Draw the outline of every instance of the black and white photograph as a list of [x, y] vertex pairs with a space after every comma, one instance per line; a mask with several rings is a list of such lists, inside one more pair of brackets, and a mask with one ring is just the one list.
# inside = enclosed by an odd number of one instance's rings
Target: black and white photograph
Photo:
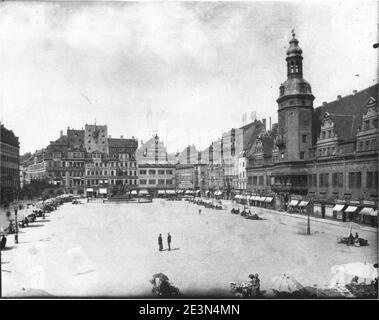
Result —
[[[239, 300], [326, 299], [378, 299], [378, 7], [378, 1], [0, 1], [0, 145], [1, 163], [0, 186], [0, 300], [41, 299], [143, 299], [155, 300], [194, 299], [233, 300], [228, 307], [220, 306], [216, 313], [237, 314]], [[198, 305], [197, 314], [212, 314], [217, 306]], [[168, 308], [162, 310], [168, 318], [175, 311]]]

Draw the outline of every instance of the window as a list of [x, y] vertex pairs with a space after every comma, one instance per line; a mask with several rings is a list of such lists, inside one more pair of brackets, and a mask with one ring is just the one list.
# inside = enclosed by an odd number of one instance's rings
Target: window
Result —
[[269, 187], [271, 184], [271, 176], [266, 176], [266, 183]]
[[308, 135], [304, 134], [302, 136], [302, 143], [306, 143], [307, 141], [307, 136]]
[[164, 185], [165, 184], [165, 180], [163, 179], [158, 179], [158, 185]]
[[248, 178], [248, 182], [247, 183], [248, 185], [252, 185], [252, 178], [250, 175]]
[[356, 181], [355, 186], [357, 189], [361, 188], [361, 172], [356, 172]]
[[319, 175], [319, 187], [329, 187], [329, 173], [322, 173], [320, 174]]
[[153, 185], [156, 184], [156, 180], [154, 179], [149, 179], [149, 185]]
[[165, 174], [165, 170], [158, 170], [158, 174], [160, 175], [164, 175]]
[[259, 176], [259, 185], [263, 185], [263, 176]]
[[171, 179], [167, 179], [166, 181], [166, 185], [172, 185], [172, 180]]
[[141, 185], [146, 185], [147, 184], [147, 180], [145, 179], [141, 179], [140, 182]]
[[304, 152], [300, 152], [300, 159], [304, 159]]
[[253, 176], [253, 183], [251, 184], [256, 185], [257, 185], [257, 176]]
[[352, 189], [354, 188], [355, 180], [355, 174], [354, 172], [350, 172], [349, 175], [349, 188]]
[[325, 139], [325, 131], [322, 131], [322, 139]]
[[172, 175], [173, 174], [173, 170], [166, 170], [166, 174], [168, 175]]
[[[149, 175], [155, 175], [156, 174], [156, 170], [150, 170], [148, 171]], [[154, 181], [155, 181], [155, 180], [154, 179]]]
[[139, 170], [140, 175], [146, 175], [147, 174], [147, 170]]

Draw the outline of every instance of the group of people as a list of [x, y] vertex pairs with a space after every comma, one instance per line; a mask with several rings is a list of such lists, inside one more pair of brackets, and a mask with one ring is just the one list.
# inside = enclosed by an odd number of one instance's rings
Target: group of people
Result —
[[259, 295], [260, 291], [260, 280], [258, 275], [257, 273], [255, 274], [250, 274], [249, 277], [252, 280], [250, 281], [251, 287], [251, 291], [250, 295], [254, 297]]
[[359, 241], [359, 236], [357, 232], [356, 232], [354, 237], [353, 235], [350, 231], [350, 234], [348, 238], [348, 245], [353, 245], [354, 243], [358, 243]]
[[[163, 241], [162, 234], [159, 234], [158, 239], [158, 241], [159, 251], [163, 251]], [[171, 237], [170, 233], [168, 233], [167, 238], [168, 251], [171, 251]]]

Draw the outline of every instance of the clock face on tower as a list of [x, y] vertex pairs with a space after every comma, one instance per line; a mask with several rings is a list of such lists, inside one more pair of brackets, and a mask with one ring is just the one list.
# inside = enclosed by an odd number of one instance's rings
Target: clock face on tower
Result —
[[100, 130], [96, 128], [97, 129], [94, 129], [93, 133], [93, 137], [97, 140], [99, 137]]
[[300, 121], [301, 125], [306, 126], [304, 125], [309, 125], [310, 119], [310, 117], [309, 112], [305, 111], [302, 111], [300, 114]]

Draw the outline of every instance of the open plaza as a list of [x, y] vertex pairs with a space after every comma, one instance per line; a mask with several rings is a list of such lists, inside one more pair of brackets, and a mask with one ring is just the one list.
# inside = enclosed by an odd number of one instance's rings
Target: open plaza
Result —
[[[331, 285], [334, 276], [331, 272], [333, 266], [354, 262], [377, 263], [377, 229], [355, 225], [352, 231], [369, 242], [369, 246], [357, 247], [337, 243], [337, 236], [349, 236], [350, 230], [347, 224], [315, 219], [311, 219], [311, 235], [306, 234], [307, 220], [303, 217], [261, 208], [251, 208], [252, 212], [257, 213], [264, 220], [249, 220], [229, 212], [234, 207], [232, 202], [223, 201], [223, 211], [201, 207], [187, 201], [170, 201], [154, 198], [152, 203], [107, 203], [93, 202], [76, 205], [65, 203], [55, 211], [47, 214], [19, 232], [19, 243], [15, 245], [13, 236], [8, 235], [7, 249], [2, 251], [2, 289], [4, 298], [34, 295], [67, 297], [84, 296], [107, 296], [138, 297], [151, 295], [152, 286], [149, 281], [154, 273], [164, 273], [184, 296], [219, 296], [230, 297], [230, 282], [247, 282], [249, 274], [258, 273], [261, 281], [261, 290], [269, 294], [274, 277], [284, 273], [292, 276], [304, 286], [323, 288]], [[164, 250], [159, 252], [157, 239], [162, 233]], [[171, 251], [167, 250], [167, 232], [172, 236]]]

